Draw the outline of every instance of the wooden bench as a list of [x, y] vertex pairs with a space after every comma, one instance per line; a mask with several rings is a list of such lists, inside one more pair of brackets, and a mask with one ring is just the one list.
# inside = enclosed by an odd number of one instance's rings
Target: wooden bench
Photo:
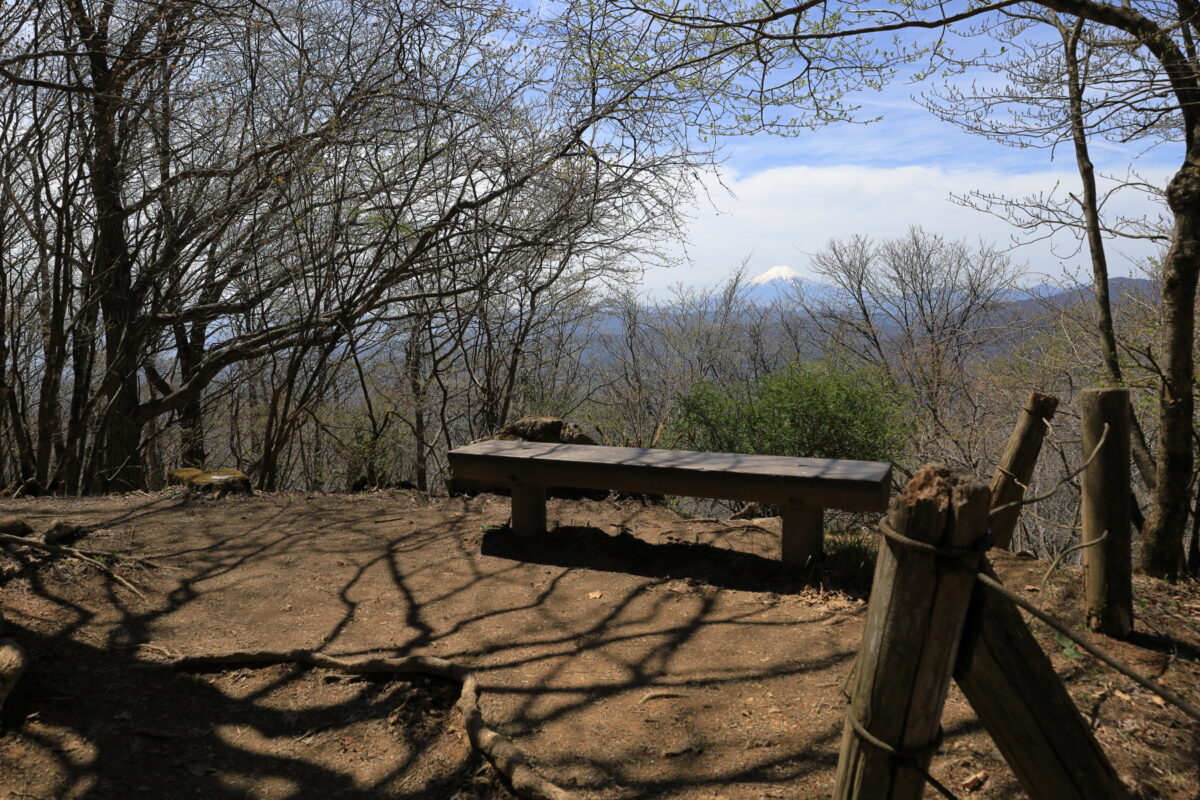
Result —
[[783, 563], [803, 566], [822, 553], [824, 508], [878, 513], [886, 510], [890, 489], [891, 464], [874, 462], [543, 443], [519, 441], [491, 440], [458, 448], [447, 454], [454, 477], [507, 483], [512, 489], [512, 528], [522, 536], [546, 531], [546, 486], [764, 502], [782, 507], [783, 526], [781, 553]]

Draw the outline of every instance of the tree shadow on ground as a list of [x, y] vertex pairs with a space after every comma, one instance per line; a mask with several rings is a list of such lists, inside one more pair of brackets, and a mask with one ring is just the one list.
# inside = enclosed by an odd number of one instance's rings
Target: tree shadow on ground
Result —
[[1135, 631], [1125, 638], [1125, 642], [1148, 651], [1156, 652], [1182, 659], [1200, 663], [1200, 648], [1171, 636], [1159, 633], [1151, 633], [1139, 631]]
[[[825, 569], [822, 564], [802, 569], [782, 564], [779, 560], [703, 543], [680, 542], [652, 543], [639, 538], [623, 528], [613, 535], [592, 526], [561, 526], [542, 535], [520, 536], [509, 527], [490, 529], [483, 537], [480, 553], [484, 555], [543, 565], [621, 573], [656, 579], [693, 581], [732, 590], [794, 594], [815, 586], [840, 590], [857, 597], [865, 597], [869, 586], [869, 573], [865, 581], [837, 570]], [[837, 583], [831, 583], [830, 577], [838, 578]]]
[[[9, 634], [21, 641], [36, 668], [27, 671], [4, 707], [5, 728], [20, 730], [9, 739], [5, 761], [20, 763], [22, 751], [50, 754], [58, 766], [57, 796], [89, 798], [214, 798], [284, 796], [299, 798], [376, 798], [382, 792], [397, 798], [450, 797], [474, 782], [482, 759], [459, 743], [451, 710], [459, 692], [456, 683], [421, 677], [355, 676], [288, 665], [223, 671], [218, 685], [214, 676], [182, 673], [137, 659], [130, 650], [93, 647], [63, 636], [48, 636], [14, 625]], [[325, 767], [307, 753], [333, 749], [345, 752], [345, 761], [392, 760], [369, 770], [376, 778], [369, 781]], [[280, 707], [279, 694], [308, 697], [302, 706]], [[414, 777], [410, 769], [419, 761], [445, 767]], [[340, 683], [339, 701], [330, 702], [329, 686]], [[253, 687], [266, 682], [270, 692], [242, 691]], [[17, 797], [17, 787], [12, 774], [5, 781]], [[421, 758], [436, 749], [436, 759]], [[276, 744], [268, 753], [264, 742]]]
[[[536, 760], [539, 772], [566, 787], [636, 797], [715, 792], [746, 784], [751, 797], [793, 786], [821, 786], [832, 777], [842, 725], [837, 692], [857, 645], [838, 635], [853, 603], [826, 609], [822, 598], [764, 598], [703, 590], [678, 592], [677, 580], [756, 593], [795, 594], [823, 580], [818, 572], [795, 573], [770, 556], [776, 534], [761, 530], [762, 542], [715, 533], [719, 545], [758, 546], [764, 555], [671, 539], [684, 533], [673, 521], [646, 525], [668, 541], [652, 544], [627, 532], [637, 515], [618, 518], [616, 536], [592, 527], [564, 527], [526, 540], [481, 524], [503, 519], [482, 501], [430, 510], [426, 500], [400, 518], [389, 504], [339, 502], [322, 511], [319, 501], [213, 507], [226, 512], [220, 523], [171, 510], [155, 523], [155, 556], [173, 571], [145, 574], [149, 598], [138, 603], [89, 568], [48, 561], [23, 573], [29, 590], [58, 608], [33, 603], [13, 636], [29, 649], [33, 665], [5, 713], [26, 746], [39, 748], [38, 769], [56, 772], [61, 790], [38, 792], [43, 797], [352, 797], [509, 798], [496, 776], [456, 738], [462, 724], [454, 715], [437, 726], [454, 696], [436, 682], [373, 681], [284, 665], [189, 676], [146, 666], [154, 652], [312, 647], [345, 657], [432, 653], [473, 669], [481, 681], [486, 718]], [[373, 754], [388, 767], [366, 781], [358, 752], [369, 740], [403, 737], [407, 745]], [[807, 627], [812, 647], [773, 646], [803, 636]], [[799, 679], [807, 688], [795, 698], [788, 689]], [[446, 731], [460, 747], [446, 751]], [[298, 752], [310, 742], [326, 750]], [[601, 587], [604, 601], [589, 599]]]

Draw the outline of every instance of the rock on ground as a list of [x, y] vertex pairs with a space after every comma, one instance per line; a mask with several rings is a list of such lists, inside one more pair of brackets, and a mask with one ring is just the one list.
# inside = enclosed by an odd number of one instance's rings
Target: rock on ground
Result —
[[16, 516], [0, 517], [0, 533], [12, 536], [16, 536], [24, 538], [34, 534], [34, 530], [30, 524], [22, 518]]

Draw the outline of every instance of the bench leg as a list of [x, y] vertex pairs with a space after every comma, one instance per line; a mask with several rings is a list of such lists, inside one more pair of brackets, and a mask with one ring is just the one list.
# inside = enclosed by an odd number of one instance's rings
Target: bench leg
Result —
[[823, 509], [803, 507], [797, 504], [785, 505], [782, 514], [782, 548], [781, 559], [784, 564], [791, 566], [804, 567], [819, 560], [823, 553]]
[[517, 535], [526, 536], [544, 533], [546, 529], [546, 491], [544, 486], [538, 485], [514, 484], [511, 491], [512, 503], [512, 528]]

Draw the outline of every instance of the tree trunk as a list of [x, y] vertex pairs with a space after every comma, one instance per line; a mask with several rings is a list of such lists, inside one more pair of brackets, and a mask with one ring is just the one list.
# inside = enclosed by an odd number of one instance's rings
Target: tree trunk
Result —
[[137, 412], [139, 403], [137, 374], [142, 362], [136, 299], [132, 279], [132, 264], [125, 228], [127, 213], [121, 196], [124, 184], [123, 153], [118, 138], [117, 102], [111, 98], [119, 96], [121, 88], [114, 79], [103, 55], [96, 54], [91, 61], [95, 89], [92, 112], [93, 138], [90, 165], [91, 187], [96, 216], [94, 245], [91, 270], [104, 320], [105, 342], [105, 373], [100, 393], [104, 404], [101, 425], [104, 449], [99, 458], [98, 488], [102, 491], [126, 491], [145, 487], [139, 448], [142, 424]]
[[[1083, 213], [1089, 255], [1093, 273], [1093, 285], [1097, 315], [1096, 322], [1103, 363], [1114, 386], [1124, 386], [1123, 372], [1120, 363], [1112, 309], [1107, 258], [1101, 230], [1098, 195], [1093, 163], [1090, 158], [1083, 108], [1085, 86], [1081, 76], [1077, 50], [1079, 37], [1085, 20], [1078, 18], [1070, 30], [1059, 28], [1063, 37], [1070, 110], [1070, 124], [1077, 166], [1082, 186], [1081, 208]], [[1131, 406], [1131, 444], [1134, 460], [1146, 486], [1152, 489], [1156, 482], [1154, 461], [1141, 427]]]
[[408, 342], [407, 357], [408, 376], [413, 402], [413, 418], [412, 431], [414, 439], [414, 483], [419, 491], [428, 491], [428, 447], [426, 443], [427, 429], [426, 417], [424, 412], [425, 386], [422, 378], [421, 339], [424, 328], [424, 321], [419, 316], [411, 328]]
[[83, 297], [73, 325], [71, 351], [72, 387], [63, 458], [58, 467], [58, 473], [67, 493], [76, 494], [84, 492], [90, 484], [90, 476], [84, 475], [84, 460], [89, 430], [88, 419], [90, 415], [91, 381], [95, 358], [96, 341], [93, 332], [97, 316], [96, 305]]
[[1166, 195], [1175, 220], [1170, 247], [1163, 261], [1161, 327], [1159, 338], [1160, 364], [1163, 368], [1159, 401], [1159, 453], [1155, 486], [1149, 513], [1143, 530], [1139, 567], [1148, 575], [1174, 581], [1180, 574], [1183, 541], [1189, 510], [1189, 484], [1193, 465], [1194, 409], [1194, 374], [1193, 351], [1195, 299], [1200, 258], [1200, 148], [1191, 148], [1188, 161], [1171, 180]]
[[[190, 394], [178, 414], [181, 442], [181, 466], [203, 468], [207, 459], [205, 447], [205, 431], [203, 415], [203, 392], [197, 391]], [[175, 332], [181, 384], [186, 384], [196, 376], [204, 354], [206, 330], [204, 325], [196, 323], [186, 332], [183, 326], [178, 326]]]

